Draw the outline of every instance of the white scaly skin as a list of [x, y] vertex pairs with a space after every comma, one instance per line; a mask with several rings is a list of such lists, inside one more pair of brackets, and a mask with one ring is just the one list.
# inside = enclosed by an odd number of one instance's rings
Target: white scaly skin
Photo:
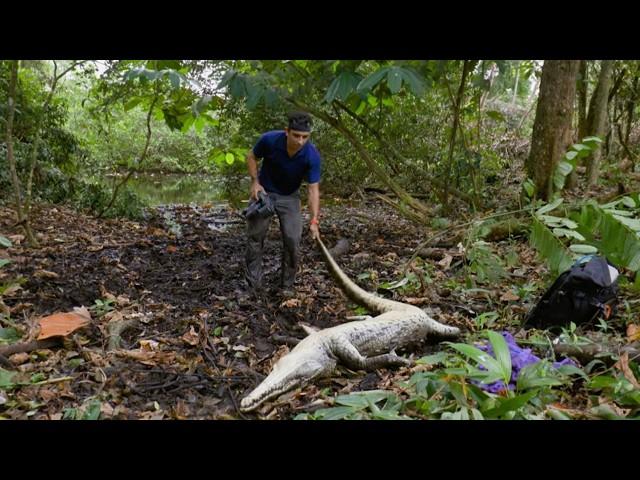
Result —
[[312, 333], [298, 344], [293, 350], [278, 361], [269, 375], [260, 385], [241, 401], [241, 411], [252, 411], [266, 401], [276, 397], [292, 389], [303, 385], [319, 377], [331, 375], [338, 362], [351, 368], [369, 370], [388, 366], [407, 365], [412, 362], [394, 354], [396, 349], [432, 334], [443, 336], [455, 336], [459, 334], [459, 328], [444, 325], [434, 320], [418, 307], [382, 298], [363, 290], [348, 278], [336, 263], [320, 239], [318, 241], [322, 254], [340, 285], [350, 298], [380, 315], [361, 321], [354, 321]]

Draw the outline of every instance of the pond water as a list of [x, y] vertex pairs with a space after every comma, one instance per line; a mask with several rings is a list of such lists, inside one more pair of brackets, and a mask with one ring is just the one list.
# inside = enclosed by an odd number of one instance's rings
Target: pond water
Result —
[[186, 204], [191, 203], [202, 204], [211, 203], [216, 204], [229, 203], [237, 208], [248, 198], [249, 184], [248, 179], [240, 179], [232, 180], [201, 174], [177, 174], [145, 173], [132, 176], [127, 184], [140, 198], [151, 206], [170, 204]]

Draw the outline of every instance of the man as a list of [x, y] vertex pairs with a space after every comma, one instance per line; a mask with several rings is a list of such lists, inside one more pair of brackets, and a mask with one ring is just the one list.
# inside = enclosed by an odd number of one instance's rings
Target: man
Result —
[[[308, 195], [311, 217], [309, 229], [313, 239], [319, 238], [319, 223], [318, 219], [320, 199], [319, 190], [321, 159], [319, 152], [313, 144], [309, 142], [312, 125], [310, 114], [303, 112], [291, 112], [288, 117], [288, 127], [283, 130], [271, 131], [263, 134], [247, 156], [248, 171], [252, 181], [250, 191], [250, 203], [257, 201], [259, 192], [264, 192], [272, 202], [280, 222], [283, 244], [280, 284], [288, 294], [294, 283], [298, 263], [299, 247], [302, 231], [301, 205], [299, 188], [303, 180], [308, 181]], [[264, 242], [271, 220], [271, 215], [263, 219], [257, 216], [246, 220], [248, 240], [246, 254], [245, 277], [250, 288], [257, 294], [262, 288], [262, 255]], [[263, 159], [259, 175], [257, 169], [257, 162], [259, 158]]]

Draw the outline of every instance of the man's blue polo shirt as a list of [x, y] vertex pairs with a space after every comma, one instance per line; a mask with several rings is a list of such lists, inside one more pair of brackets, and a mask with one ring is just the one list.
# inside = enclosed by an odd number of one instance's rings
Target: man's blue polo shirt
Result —
[[308, 183], [316, 183], [320, 181], [321, 163], [321, 157], [315, 146], [308, 141], [291, 159], [287, 152], [285, 130], [265, 132], [253, 148], [254, 155], [258, 158], [263, 158], [262, 164], [259, 175], [259, 182], [267, 192], [273, 192], [284, 195], [289, 195], [298, 190], [305, 176]]

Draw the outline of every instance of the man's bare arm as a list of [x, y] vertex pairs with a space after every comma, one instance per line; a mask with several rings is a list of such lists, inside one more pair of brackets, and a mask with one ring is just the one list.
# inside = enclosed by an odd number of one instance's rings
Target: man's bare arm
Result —
[[252, 150], [250, 150], [247, 155], [246, 159], [247, 163], [248, 171], [251, 178], [250, 197], [251, 199], [258, 200], [257, 196], [259, 191], [264, 191], [264, 188], [260, 184], [258, 178], [258, 171], [257, 164], [258, 162], [256, 157]]
[[311, 213], [310, 231], [313, 238], [319, 238], [319, 214], [320, 202], [319, 183], [308, 184], [308, 190], [309, 206]]

